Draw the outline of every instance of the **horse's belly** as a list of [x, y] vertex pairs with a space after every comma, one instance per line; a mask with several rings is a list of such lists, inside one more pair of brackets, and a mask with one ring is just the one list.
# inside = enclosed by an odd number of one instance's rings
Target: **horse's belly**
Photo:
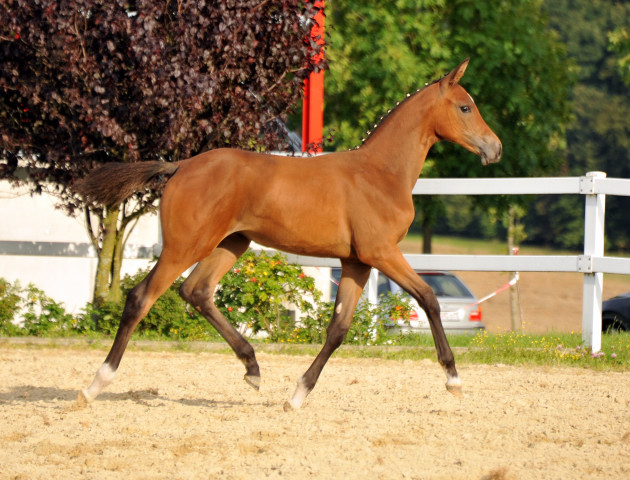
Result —
[[270, 232], [253, 232], [243, 231], [241, 233], [251, 240], [266, 247], [272, 248], [293, 254], [318, 257], [347, 258], [351, 256], [352, 250], [349, 241], [347, 242], [336, 236], [312, 235], [280, 229]]

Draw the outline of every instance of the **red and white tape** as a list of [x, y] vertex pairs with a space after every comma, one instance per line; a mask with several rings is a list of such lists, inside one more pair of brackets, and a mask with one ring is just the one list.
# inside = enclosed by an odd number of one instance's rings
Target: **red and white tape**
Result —
[[500, 293], [515, 285], [519, 280], [519, 275], [517, 271], [513, 278], [508, 282], [493, 292], [477, 301], [466, 306], [461, 308], [459, 311], [464, 312], [486, 301]]

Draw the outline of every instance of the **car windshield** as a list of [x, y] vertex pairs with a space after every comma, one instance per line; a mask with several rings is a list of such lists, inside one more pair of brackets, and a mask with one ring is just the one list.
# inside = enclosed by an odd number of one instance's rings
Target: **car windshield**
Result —
[[[474, 296], [460, 280], [452, 274], [440, 272], [424, 272], [418, 274], [432, 289], [437, 297], [468, 298], [474, 298]], [[389, 290], [395, 293], [403, 291], [401, 287], [383, 275], [379, 274], [378, 292], [379, 296]]]
[[465, 297], [473, 297], [473, 295], [463, 283], [456, 277], [450, 274], [438, 273], [419, 273], [419, 275], [433, 290], [437, 297], [456, 297], [460, 298]]
[[[449, 273], [439, 272], [423, 272], [418, 274], [433, 290], [437, 297], [468, 298], [474, 298], [474, 296], [466, 286], [455, 276]], [[396, 293], [402, 292], [402, 288], [379, 272], [377, 284], [377, 293], [379, 297], [389, 291]], [[331, 280], [333, 284], [331, 290], [331, 300], [335, 298], [337, 292], [337, 288], [341, 275], [341, 268], [333, 268], [331, 271]]]

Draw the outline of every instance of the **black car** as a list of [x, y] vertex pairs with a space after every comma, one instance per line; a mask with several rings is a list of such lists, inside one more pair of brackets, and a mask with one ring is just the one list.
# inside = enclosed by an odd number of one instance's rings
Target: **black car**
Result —
[[621, 331], [630, 331], [630, 292], [628, 292], [607, 300], [602, 303], [602, 332]]

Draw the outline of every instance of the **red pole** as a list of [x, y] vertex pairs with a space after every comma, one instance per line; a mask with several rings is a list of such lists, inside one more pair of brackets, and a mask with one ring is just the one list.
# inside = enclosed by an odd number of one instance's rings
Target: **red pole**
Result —
[[[318, 153], [322, 152], [323, 139], [323, 114], [324, 92], [324, 71], [320, 70], [318, 73], [312, 72], [304, 82], [303, 112], [302, 119], [302, 151], [310, 153]], [[324, 45], [324, 23], [325, 19], [324, 12], [324, 0], [319, 0], [315, 2], [314, 7], [319, 9], [318, 13], [314, 16], [314, 24], [311, 29], [310, 34], [311, 39], [319, 45]], [[316, 63], [323, 59], [324, 54], [322, 50], [311, 58], [311, 62]]]

